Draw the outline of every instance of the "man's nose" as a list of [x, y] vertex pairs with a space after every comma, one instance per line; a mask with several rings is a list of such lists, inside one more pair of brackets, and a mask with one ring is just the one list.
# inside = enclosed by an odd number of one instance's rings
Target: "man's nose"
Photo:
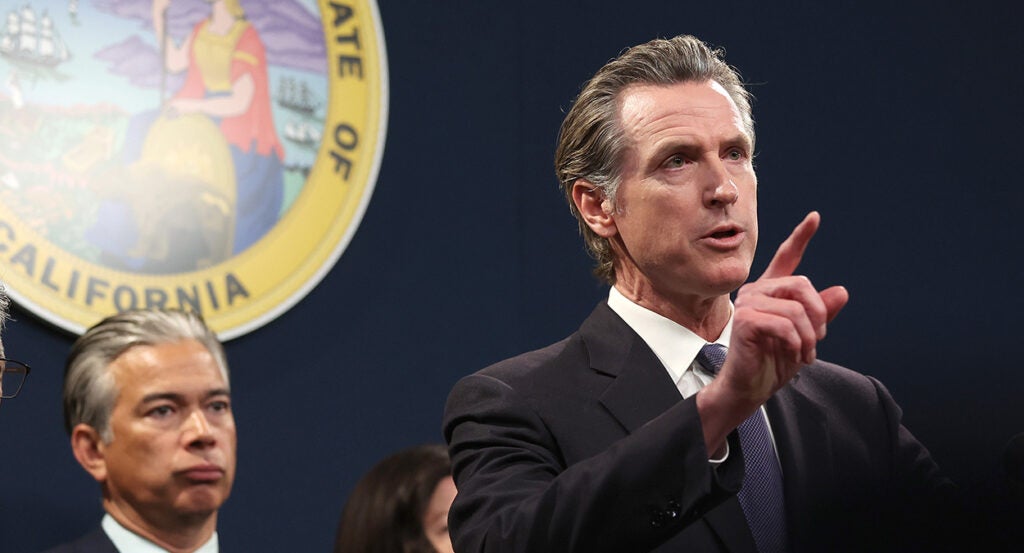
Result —
[[739, 192], [738, 187], [732, 179], [721, 160], [716, 159], [706, 165], [706, 185], [703, 197], [705, 206], [709, 208], [722, 207], [734, 204], [738, 200]]
[[184, 434], [184, 439], [189, 445], [198, 444], [208, 444], [213, 442], [214, 436], [212, 429], [207, 419], [201, 410], [197, 409], [190, 414], [185, 423]]

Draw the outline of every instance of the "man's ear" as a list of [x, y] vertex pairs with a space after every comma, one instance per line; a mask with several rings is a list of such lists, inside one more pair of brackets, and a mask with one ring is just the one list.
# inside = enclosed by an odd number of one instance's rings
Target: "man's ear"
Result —
[[572, 197], [577, 209], [588, 226], [599, 236], [606, 238], [610, 238], [618, 232], [613, 215], [614, 208], [610, 199], [606, 198], [600, 188], [583, 179], [579, 179], [573, 184]]
[[81, 466], [96, 480], [101, 483], [105, 482], [107, 475], [107, 471], [104, 451], [105, 447], [97, 430], [88, 424], [80, 423], [74, 427], [71, 433], [71, 445], [74, 456]]

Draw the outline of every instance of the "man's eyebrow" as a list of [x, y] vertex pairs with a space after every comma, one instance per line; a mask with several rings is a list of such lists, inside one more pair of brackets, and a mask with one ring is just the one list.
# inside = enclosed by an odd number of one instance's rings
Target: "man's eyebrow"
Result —
[[700, 150], [702, 146], [699, 141], [689, 137], [683, 138], [677, 137], [670, 140], [666, 140], [655, 148], [653, 155], [649, 162], [655, 165], [660, 165], [670, 155], [677, 153], [682, 153], [686, 155], [691, 155]]
[[141, 400], [143, 404], [161, 400], [168, 400], [180, 403], [185, 398], [182, 394], [171, 392], [158, 392], [145, 395]]
[[752, 145], [752, 141], [746, 133], [739, 133], [729, 138], [721, 141], [721, 144], [726, 147], [730, 147], [741, 146], [749, 151]]
[[231, 394], [229, 388], [216, 388], [218, 389], [209, 390], [205, 395], [206, 399], [217, 396], [230, 396]]
[[[185, 401], [185, 395], [174, 392], [156, 392], [144, 396], [141, 401], [143, 404], [161, 400], [168, 400], [180, 403]], [[230, 396], [230, 390], [227, 388], [217, 388], [208, 391], [203, 394], [203, 398], [207, 399], [218, 396]]]

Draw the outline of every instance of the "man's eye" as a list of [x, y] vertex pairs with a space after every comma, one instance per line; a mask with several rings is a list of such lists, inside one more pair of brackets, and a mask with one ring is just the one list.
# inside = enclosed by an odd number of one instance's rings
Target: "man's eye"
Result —
[[744, 152], [738, 149], [732, 149], [727, 152], [726, 157], [730, 160], [736, 161], [741, 160], [745, 157]]
[[686, 158], [680, 155], [676, 155], [671, 157], [666, 161], [665, 166], [671, 168], [683, 167], [686, 163]]
[[230, 410], [230, 406], [229, 402], [225, 401], [215, 401], [210, 403], [209, 408], [216, 412], [225, 412]]
[[147, 415], [157, 418], [164, 418], [170, 415], [174, 412], [173, 408], [170, 406], [164, 405], [155, 407], [148, 412]]

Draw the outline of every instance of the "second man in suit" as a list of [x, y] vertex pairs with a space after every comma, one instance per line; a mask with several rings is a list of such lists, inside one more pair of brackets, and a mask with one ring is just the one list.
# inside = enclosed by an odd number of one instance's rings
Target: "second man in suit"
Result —
[[221, 343], [196, 314], [179, 311], [141, 310], [111, 316], [91, 328], [74, 343], [65, 370], [64, 393], [65, 423], [75, 458], [87, 473], [99, 483], [105, 514], [99, 528], [76, 541], [54, 548], [51, 553], [110, 553], [121, 552], [218, 553], [219, 547], [216, 531], [218, 509], [229, 496], [235, 474], [236, 438], [227, 363]]

